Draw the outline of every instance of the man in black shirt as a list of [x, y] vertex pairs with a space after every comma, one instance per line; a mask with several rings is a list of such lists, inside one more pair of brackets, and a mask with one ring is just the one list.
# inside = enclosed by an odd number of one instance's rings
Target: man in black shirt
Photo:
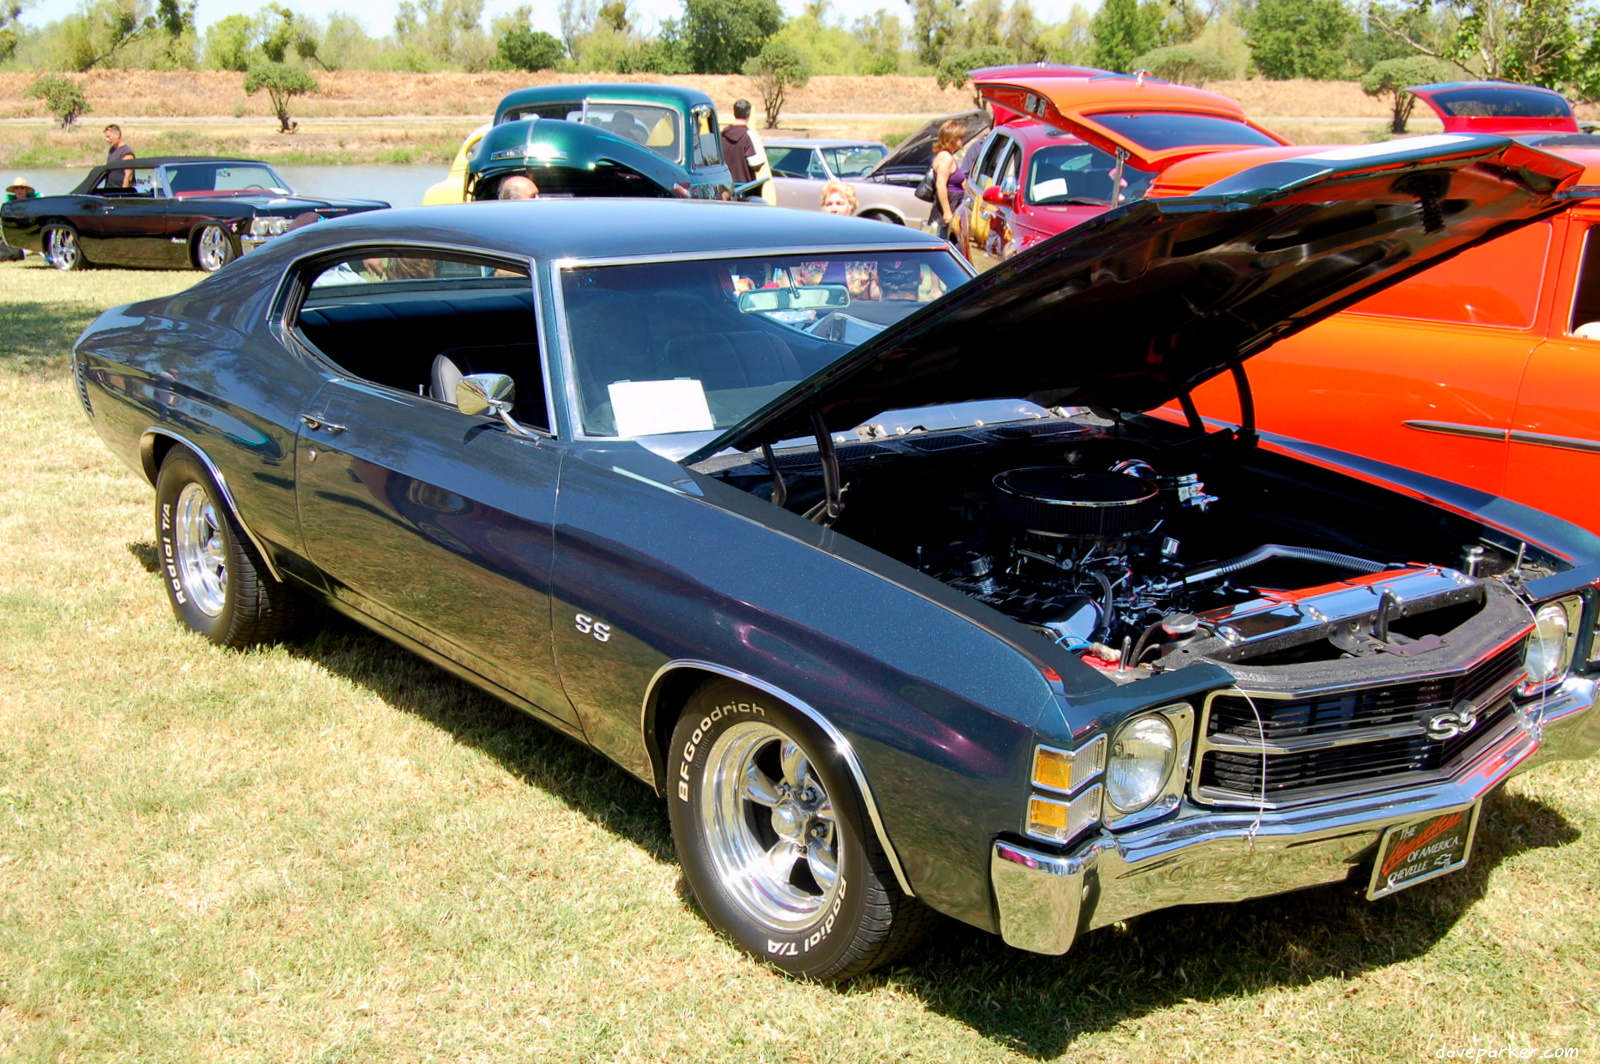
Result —
[[[123, 140], [120, 125], [110, 124], [105, 127], [104, 136], [108, 146], [107, 165], [135, 158], [135, 152]], [[111, 174], [112, 183], [126, 187], [131, 184], [133, 173], [131, 169], [121, 171], [120, 179]]]

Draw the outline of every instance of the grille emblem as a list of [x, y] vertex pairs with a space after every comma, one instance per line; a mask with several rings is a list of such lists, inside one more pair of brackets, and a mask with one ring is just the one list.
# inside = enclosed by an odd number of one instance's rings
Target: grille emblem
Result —
[[1426, 722], [1427, 733], [1430, 738], [1439, 741], [1445, 741], [1472, 731], [1478, 723], [1478, 707], [1468, 702], [1462, 702], [1451, 710], [1431, 716]]

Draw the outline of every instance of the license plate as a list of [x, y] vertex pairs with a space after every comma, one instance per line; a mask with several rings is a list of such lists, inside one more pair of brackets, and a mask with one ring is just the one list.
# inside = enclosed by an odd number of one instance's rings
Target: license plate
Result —
[[1381, 839], [1367, 895], [1368, 900], [1376, 900], [1417, 884], [1461, 869], [1467, 864], [1480, 807], [1475, 804], [1466, 809], [1388, 828]]

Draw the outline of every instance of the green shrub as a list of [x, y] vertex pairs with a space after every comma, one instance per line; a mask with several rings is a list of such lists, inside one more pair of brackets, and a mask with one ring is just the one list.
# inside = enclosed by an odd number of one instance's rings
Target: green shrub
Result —
[[1447, 62], [1427, 56], [1407, 56], [1378, 61], [1361, 77], [1361, 86], [1364, 93], [1374, 97], [1389, 96], [1391, 106], [1390, 132], [1397, 134], [1406, 133], [1406, 126], [1417, 98], [1404, 90], [1408, 87], [1450, 80], [1456, 76], [1456, 69]]
[[253, 68], [246, 76], [243, 87], [246, 94], [251, 95], [262, 89], [267, 90], [274, 111], [280, 122], [280, 132], [293, 133], [299, 124], [290, 120], [289, 101], [297, 95], [320, 93], [320, 84], [303, 68], [281, 63], [270, 63]]
[[1233, 74], [1229, 64], [1214, 52], [1192, 45], [1184, 44], [1153, 49], [1132, 59], [1132, 70], [1149, 70], [1156, 77], [1175, 83], [1202, 88], [1206, 82], [1225, 80]]
[[42, 99], [50, 112], [60, 124], [62, 129], [70, 129], [77, 119], [92, 109], [79, 85], [64, 75], [51, 73], [43, 75], [35, 80], [23, 93], [25, 97]]
[[744, 73], [757, 81], [766, 117], [766, 129], [776, 129], [788, 89], [804, 87], [809, 80], [811, 72], [810, 62], [798, 49], [786, 43], [773, 40], [767, 42], [759, 53], [746, 61], [743, 68]]

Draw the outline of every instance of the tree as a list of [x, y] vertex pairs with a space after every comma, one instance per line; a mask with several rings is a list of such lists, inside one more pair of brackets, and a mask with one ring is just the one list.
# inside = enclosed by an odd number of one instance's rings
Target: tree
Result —
[[258, 31], [254, 20], [244, 15], [234, 14], [223, 17], [206, 29], [203, 51], [205, 65], [211, 69], [245, 72], [250, 68], [251, 55], [257, 43]]
[[42, 99], [50, 112], [59, 122], [63, 130], [70, 129], [78, 117], [89, 112], [91, 108], [82, 90], [75, 82], [63, 75], [53, 73], [40, 76], [22, 92], [25, 97]]
[[1308, 78], [1326, 80], [1341, 77], [1346, 71], [1345, 42], [1358, 27], [1357, 19], [1341, 0], [1258, 0], [1244, 23], [1255, 66], [1268, 79]]
[[767, 129], [776, 129], [788, 89], [804, 87], [811, 77], [810, 61], [792, 45], [774, 40], [768, 42], [757, 55], [747, 60], [743, 69], [745, 75], [756, 80], [763, 104]]
[[1160, 45], [1161, 10], [1155, 3], [1132, 0], [1104, 0], [1091, 23], [1094, 40], [1093, 65], [1109, 70], [1126, 72], [1131, 71], [1134, 58]]
[[[1556, 88], [1567, 88], [1588, 99], [1600, 94], [1600, 28], [1591, 9], [1578, 0], [1412, 0], [1399, 8], [1374, 7], [1368, 16], [1384, 30], [1419, 54], [1446, 60], [1470, 77], [1502, 78]], [[1442, 40], [1431, 40], [1407, 23], [1418, 9], [1441, 11], [1440, 20], [1449, 27]]]
[[749, 58], [758, 54], [767, 41], [782, 26], [783, 14], [777, 0], [684, 0], [684, 17], [677, 27], [678, 35], [693, 73], [706, 74], [738, 73]]
[[1233, 72], [1228, 63], [1215, 53], [1191, 44], [1180, 44], [1155, 49], [1132, 60], [1132, 69], [1144, 69], [1165, 80], [1195, 87], [1203, 87], [1206, 82], [1229, 79]]
[[280, 133], [294, 133], [299, 123], [290, 121], [289, 102], [295, 96], [320, 93], [320, 84], [303, 68], [283, 63], [270, 63], [253, 68], [246, 76], [243, 87], [247, 95], [254, 95], [258, 90], [266, 89], [275, 114], [280, 122]]
[[0, 3], [0, 63], [8, 60], [15, 52], [20, 40], [16, 26], [24, 5], [18, 0], [10, 0], [10, 2]]
[[1408, 87], [1448, 80], [1454, 73], [1454, 68], [1447, 62], [1429, 56], [1413, 55], [1405, 57], [1383, 60], [1373, 65], [1361, 78], [1361, 87], [1366, 95], [1376, 97], [1389, 95], [1391, 106], [1390, 131], [1395, 134], [1406, 133], [1406, 125], [1416, 102], [1416, 97], [1404, 91]]
[[913, 9], [911, 36], [919, 60], [935, 67], [944, 56], [959, 19], [960, 0], [905, 0]]
[[[936, 83], [939, 88], [960, 87], [967, 83], [969, 70], [1016, 63], [1016, 56], [1008, 49], [1000, 45], [985, 45], [978, 47], [954, 52], [941, 61], [936, 71]], [[973, 97], [976, 107], [981, 108], [985, 105], [982, 98], [974, 88]]]
[[165, 37], [169, 42], [194, 31], [194, 0], [158, 0], [153, 10], [142, 0], [86, 0], [82, 11], [61, 20], [59, 31], [64, 50], [64, 63], [73, 71], [84, 72], [94, 68], [136, 42]]
[[395, 19], [395, 35], [398, 42], [427, 64], [436, 67], [453, 67], [473, 74], [486, 71], [499, 54], [495, 45], [481, 25], [485, 0], [400, 0]]
[[499, 57], [511, 68], [529, 72], [557, 68], [565, 57], [565, 51], [560, 40], [547, 32], [533, 30], [529, 25], [522, 25], [508, 30], [500, 36], [498, 44]]

